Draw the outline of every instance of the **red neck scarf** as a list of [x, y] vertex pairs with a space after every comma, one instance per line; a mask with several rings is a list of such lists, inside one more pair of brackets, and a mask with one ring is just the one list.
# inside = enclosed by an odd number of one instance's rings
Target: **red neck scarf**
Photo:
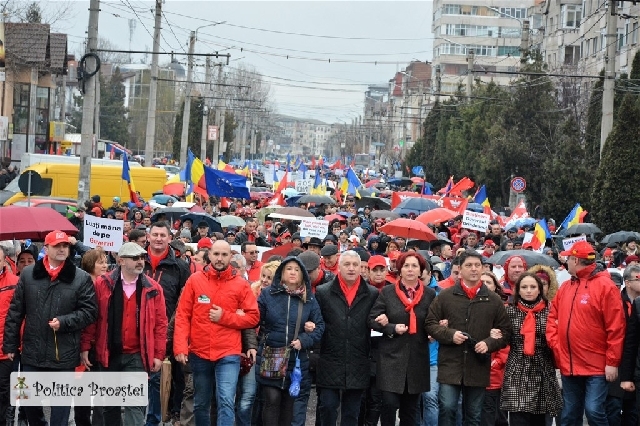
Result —
[[480, 281], [472, 287], [468, 287], [465, 283], [461, 281], [461, 286], [463, 290], [469, 299], [472, 300], [475, 298], [482, 284], [482, 282]]
[[348, 305], [350, 308], [356, 296], [357, 291], [359, 287], [361, 278], [359, 275], [354, 285], [348, 287], [347, 283], [343, 280], [340, 274], [338, 274], [338, 279], [341, 289], [344, 294]]
[[540, 300], [531, 308], [527, 307], [521, 301], [517, 305], [520, 310], [526, 313], [526, 315], [521, 327], [520, 333], [524, 338], [523, 353], [528, 356], [534, 355], [536, 331], [536, 322], [534, 314], [541, 311], [546, 307], [546, 303], [542, 300]]
[[55, 281], [64, 265], [65, 262], [63, 262], [55, 269], [52, 268], [47, 254], [43, 259], [43, 264], [48, 273], [50, 277], [51, 281]]
[[168, 254], [169, 250], [168, 246], [166, 249], [163, 253], [158, 256], [154, 255], [150, 247], [148, 247], [147, 253], [148, 253], [151, 266], [154, 273], [162, 259], [164, 259]]
[[409, 326], [409, 334], [415, 334], [417, 331], [416, 317], [415, 315], [414, 308], [420, 301], [423, 295], [424, 291], [424, 286], [419, 282], [418, 282], [413, 299], [409, 301], [409, 299], [405, 293], [400, 287], [403, 283], [399, 282], [394, 286], [396, 294], [405, 307], [405, 311], [409, 312], [410, 317]]
[[321, 283], [324, 277], [324, 272], [321, 268], [320, 270], [317, 278], [312, 284], [311, 282], [312, 293], [316, 294], [315, 293], [316, 287]]

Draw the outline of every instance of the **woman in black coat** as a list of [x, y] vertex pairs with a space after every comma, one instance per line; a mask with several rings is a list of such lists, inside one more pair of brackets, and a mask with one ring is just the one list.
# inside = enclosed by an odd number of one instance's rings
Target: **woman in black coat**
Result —
[[399, 409], [400, 426], [415, 426], [418, 413], [418, 403], [421, 393], [430, 390], [428, 337], [424, 324], [431, 303], [436, 295], [434, 290], [425, 286], [419, 279], [426, 266], [426, 261], [422, 256], [414, 252], [405, 252], [397, 259], [396, 263], [399, 273], [399, 279], [397, 284], [384, 287], [369, 315], [369, 322], [372, 329], [380, 332], [384, 335], [380, 342], [376, 376], [377, 386], [382, 392], [381, 426], [395, 426], [396, 413]]

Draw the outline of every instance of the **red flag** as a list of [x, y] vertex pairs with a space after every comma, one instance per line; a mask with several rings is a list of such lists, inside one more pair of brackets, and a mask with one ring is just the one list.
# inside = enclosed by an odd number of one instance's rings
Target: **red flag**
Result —
[[339, 189], [335, 189], [334, 194], [334, 198], [335, 198], [338, 205], [342, 205], [343, 204], [342, 195], [342, 191]]
[[355, 168], [355, 159], [352, 159], [350, 165], [351, 168]]
[[277, 191], [274, 193], [279, 194], [288, 186], [288, 172], [285, 172], [284, 176], [282, 178], [278, 184]]
[[339, 158], [331, 167], [332, 170], [339, 169], [343, 168], [342, 167], [341, 161]]
[[311, 160], [311, 169], [315, 169], [316, 167], [316, 162], [315, 157], [316, 156], [312, 155]]
[[221, 209], [224, 208], [228, 209], [230, 207], [230, 203], [228, 199], [225, 197], [221, 197], [220, 200], [220, 207]]
[[461, 180], [451, 187], [448, 193], [448, 194], [461, 196], [462, 191], [465, 191], [471, 189], [475, 184], [472, 180], [465, 176]]
[[282, 206], [286, 206], [286, 202], [282, 193], [278, 192], [274, 197], [272, 197], [268, 203], [269, 206], [275, 206], [277, 205]]
[[110, 154], [110, 158], [112, 161], [115, 157], [115, 148], [112, 144], [111, 147]]

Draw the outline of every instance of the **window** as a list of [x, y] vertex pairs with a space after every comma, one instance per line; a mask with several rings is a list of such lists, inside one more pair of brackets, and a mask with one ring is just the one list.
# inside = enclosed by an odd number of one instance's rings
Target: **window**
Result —
[[565, 46], [564, 59], [564, 64], [567, 65], [577, 65], [578, 62], [580, 58], [580, 46]]
[[14, 133], [19, 134], [27, 134], [28, 130], [29, 118], [30, 85], [26, 84], [14, 83], [13, 106], [14, 111], [13, 118]]
[[597, 53], [598, 49], [598, 38], [596, 37], [592, 39], [593, 41], [593, 47], [592, 54], [595, 55]]
[[636, 44], [638, 41], [638, 22], [634, 22], [632, 26], [631, 41], [632, 44]]
[[519, 57], [520, 55], [520, 50], [518, 46], [500, 46], [499, 48], [498, 46], [497, 56], [515, 56]]
[[616, 51], [620, 51], [626, 43], [626, 32], [622, 29], [618, 29], [617, 34], [617, 40]]
[[569, 28], [567, 29], [575, 28], [579, 28], [582, 11], [582, 6], [578, 5], [562, 5], [561, 9], [562, 23], [562, 28]]
[[514, 18], [519, 19], [523, 19], [527, 18], [527, 9], [525, 8], [508, 8], [502, 7], [498, 10], [500, 10], [500, 15]]

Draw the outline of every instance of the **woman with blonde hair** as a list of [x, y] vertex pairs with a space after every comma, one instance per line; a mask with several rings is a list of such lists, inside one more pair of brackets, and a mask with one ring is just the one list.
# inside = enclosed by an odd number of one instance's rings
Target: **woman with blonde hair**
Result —
[[257, 299], [262, 289], [268, 288], [272, 284], [274, 275], [281, 261], [273, 261], [262, 264], [260, 279], [251, 284], [251, 288]]

